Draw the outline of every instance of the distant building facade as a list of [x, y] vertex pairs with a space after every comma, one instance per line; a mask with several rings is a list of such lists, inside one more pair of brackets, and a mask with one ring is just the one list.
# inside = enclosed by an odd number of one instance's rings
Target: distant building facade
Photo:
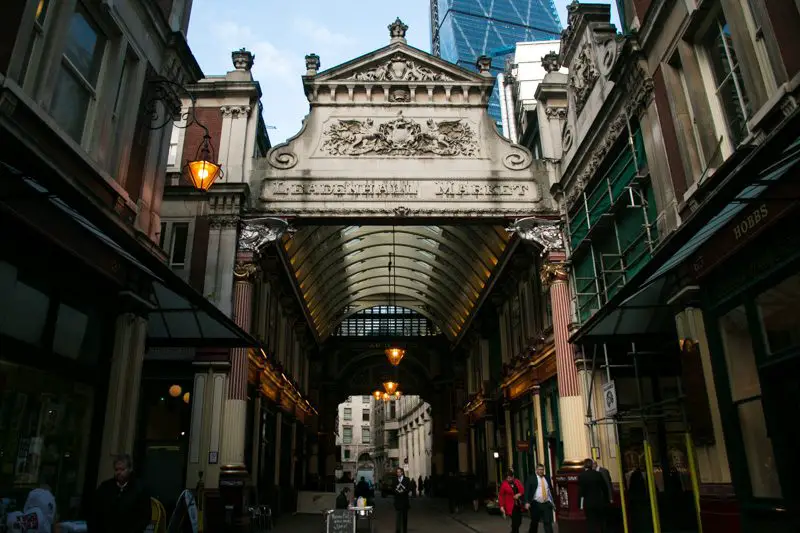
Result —
[[402, 396], [397, 402], [398, 414], [398, 426], [399, 452], [403, 466], [408, 476], [416, 479], [431, 475], [432, 457], [432, 422], [430, 405], [423, 401], [421, 397], [414, 395]]
[[344, 473], [349, 473], [351, 479], [356, 480], [356, 474], [360, 463], [365, 458], [364, 454], [372, 455], [374, 445], [372, 437], [373, 433], [373, 397], [368, 396], [349, 396], [346, 401], [341, 403], [338, 410], [338, 428], [336, 440], [336, 445], [340, 447], [341, 453], [339, 460]]

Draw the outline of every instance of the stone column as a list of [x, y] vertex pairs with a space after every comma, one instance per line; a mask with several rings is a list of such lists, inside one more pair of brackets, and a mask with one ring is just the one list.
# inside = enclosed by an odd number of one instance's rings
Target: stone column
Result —
[[132, 455], [135, 436], [142, 366], [144, 354], [147, 329], [147, 320], [139, 311], [120, 314], [116, 319], [114, 344], [109, 379], [108, 395], [105, 404], [105, 421], [103, 429], [98, 477], [100, 482], [113, 477], [113, 457], [118, 454], [127, 453]]
[[219, 487], [220, 464], [219, 458], [222, 438], [223, 411], [227, 394], [226, 382], [229, 365], [228, 354], [224, 353], [204, 355], [202, 363], [195, 361], [196, 370], [193, 388], [190, 398], [191, 406], [191, 420], [188, 456], [186, 488], [194, 489], [202, 474], [205, 489], [215, 489]]
[[274, 477], [274, 483], [276, 487], [280, 487], [280, 477], [282, 445], [282, 419], [283, 415], [281, 411], [278, 411], [275, 418], [276, 422], [275, 441], [275, 454]]
[[477, 459], [476, 434], [474, 426], [470, 426], [470, 454], [471, 474], [477, 474]]
[[515, 445], [513, 441], [511, 410], [511, 406], [507, 403], [503, 405], [505, 429], [506, 454], [505, 461], [505, 469], [514, 467], [514, 451]]
[[543, 284], [549, 285], [552, 307], [553, 328], [555, 344], [561, 437], [564, 447], [565, 463], [575, 465], [589, 456], [590, 452], [584, 421], [584, 408], [578, 372], [574, 359], [572, 347], [569, 342], [569, 330], [572, 316], [570, 292], [566, 267], [563, 263], [553, 261], [564, 257], [555, 257], [551, 254], [550, 261], [542, 267], [541, 277]]
[[459, 472], [464, 473], [469, 472], [469, 427], [467, 417], [461, 408], [466, 402], [466, 392], [462, 389], [457, 389], [456, 396], [456, 423], [458, 434], [458, 456]]
[[440, 476], [444, 474], [444, 455], [446, 440], [444, 428], [447, 421], [445, 399], [441, 392], [435, 394], [432, 406], [433, 413], [432, 420], [433, 425], [432, 460], [433, 467], [435, 468], [436, 474]]
[[498, 480], [497, 474], [498, 472], [498, 468], [497, 464], [499, 460], [494, 458], [494, 452], [497, 451], [495, 445], [495, 433], [494, 420], [490, 419], [486, 419], [485, 424], [485, 434], [486, 446], [488, 478], [488, 483], [496, 483]]
[[540, 387], [537, 385], [533, 387], [533, 404], [536, 438], [536, 457], [537, 463], [544, 464], [546, 455], [545, 453], [544, 430], [541, 413], [541, 406]]
[[[246, 475], [244, 460], [247, 402], [248, 366], [248, 350], [244, 348], [231, 349], [231, 364], [223, 426], [223, 441], [221, 462], [223, 475]], [[233, 318], [234, 322], [245, 331], [249, 332], [252, 318], [253, 276], [257, 274], [259, 268], [252, 262], [252, 255], [241, 258], [248, 262], [238, 261], [234, 269], [235, 281], [234, 285]]]
[[297, 481], [295, 478], [295, 473], [296, 455], [298, 442], [297, 441], [297, 432], [296, 423], [294, 423], [290, 426], [292, 431], [291, 438], [291, 450], [289, 479], [289, 483], [291, 487], [296, 487]]

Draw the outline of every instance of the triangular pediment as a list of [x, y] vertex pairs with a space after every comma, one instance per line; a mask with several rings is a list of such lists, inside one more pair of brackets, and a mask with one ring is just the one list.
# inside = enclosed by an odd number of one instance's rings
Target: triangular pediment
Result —
[[321, 72], [314, 77], [306, 79], [306, 83], [321, 84], [332, 82], [376, 83], [465, 84], [492, 84], [494, 80], [470, 71], [403, 43], [394, 43], [387, 46]]

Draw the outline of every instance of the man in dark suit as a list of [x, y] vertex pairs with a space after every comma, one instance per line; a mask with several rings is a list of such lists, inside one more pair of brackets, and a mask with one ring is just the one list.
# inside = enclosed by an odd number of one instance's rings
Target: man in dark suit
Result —
[[555, 508], [552, 485], [550, 480], [545, 474], [545, 468], [543, 464], [538, 464], [536, 468], [536, 475], [532, 475], [527, 477], [524, 492], [526, 499], [526, 507], [530, 512], [530, 516], [531, 520], [529, 529], [529, 533], [538, 533], [538, 524], [542, 522], [545, 533], [553, 533], [553, 513]]
[[393, 492], [394, 498], [394, 505], [396, 512], [396, 533], [407, 533], [408, 529], [408, 513], [410, 506], [409, 498], [410, 486], [410, 481], [404, 475], [404, 470], [398, 467], [396, 472], [397, 476], [397, 480], [395, 484]]
[[613, 504], [613, 485], [610, 474], [609, 470], [599, 465], [597, 461], [593, 461], [593, 469], [601, 474], [608, 488], [609, 494], [609, 502]]
[[606, 516], [611, 496], [610, 497], [608, 486], [602, 475], [593, 468], [593, 461], [587, 458], [584, 462], [584, 471], [578, 476], [579, 494], [579, 499], [581, 507], [585, 513], [587, 521], [587, 532], [592, 533], [598, 532], [606, 533]]

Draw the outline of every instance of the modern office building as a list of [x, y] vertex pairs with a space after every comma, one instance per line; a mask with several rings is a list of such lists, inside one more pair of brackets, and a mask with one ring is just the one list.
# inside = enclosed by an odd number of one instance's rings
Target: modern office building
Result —
[[[560, 38], [561, 26], [553, 0], [495, 0], [490, 3], [477, 0], [431, 0], [431, 50], [434, 55], [469, 69], [473, 69], [477, 58], [484, 55], [492, 57], [492, 75], [503, 73], [507, 56], [513, 58], [516, 43]], [[496, 85], [488, 106], [490, 114], [499, 124], [501, 115], [498, 89]]]

